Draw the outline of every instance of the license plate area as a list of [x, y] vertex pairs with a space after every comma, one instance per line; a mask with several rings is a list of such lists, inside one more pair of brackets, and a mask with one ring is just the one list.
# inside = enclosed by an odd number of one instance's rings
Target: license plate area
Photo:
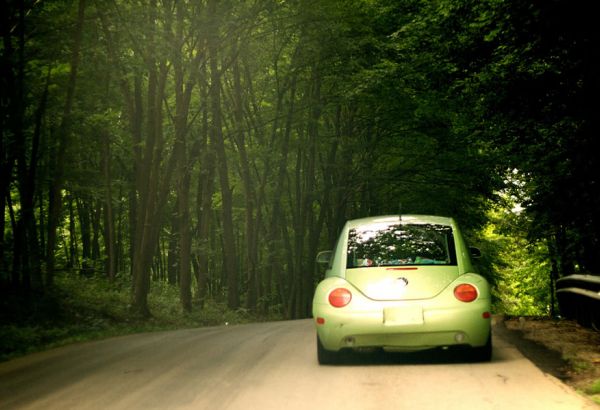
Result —
[[424, 323], [422, 307], [416, 306], [412, 306], [408, 307], [392, 307], [384, 308], [383, 313], [383, 320], [385, 325], [393, 326], [408, 325], [421, 325]]

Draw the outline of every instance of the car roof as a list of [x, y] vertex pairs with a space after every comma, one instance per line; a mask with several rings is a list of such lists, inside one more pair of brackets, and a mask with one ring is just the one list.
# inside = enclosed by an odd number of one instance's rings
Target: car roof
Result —
[[387, 215], [368, 217], [351, 220], [348, 221], [348, 228], [352, 229], [360, 226], [377, 223], [403, 223], [426, 224], [434, 224], [451, 226], [455, 225], [453, 219], [449, 217], [428, 215], [421, 215], [410, 214], [406, 215]]

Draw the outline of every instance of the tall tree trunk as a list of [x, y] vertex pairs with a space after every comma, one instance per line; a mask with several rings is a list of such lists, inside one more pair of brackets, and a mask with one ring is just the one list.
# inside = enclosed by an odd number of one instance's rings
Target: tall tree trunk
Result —
[[[15, 9], [16, 18], [4, 4], [0, 10], [3, 42], [0, 64], [0, 98], [2, 102], [0, 109], [0, 188], [2, 217], [0, 239], [0, 258], [4, 259], [4, 241], [5, 213], [7, 205], [13, 228], [13, 256], [12, 281], [14, 286], [29, 289], [30, 283], [30, 274], [33, 274], [36, 287], [41, 288], [38, 244], [34, 210], [35, 176], [42, 118], [44, 114], [48, 91], [49, 73], [46, 82], [46, 87], [36, 114], [35, 129], [29, 154], [31, 164], [27, 164], [27, 147], [26, 137], [23, 132], [25, 109], [25, 2], [19, 2]], [[20, 204], [18, 222], [13, 212], [10, 195], [10, 185], [13, 178], [13, 170], [16, 163], [17, 169], [17, 184]], [[16, 51], [13, 45], [17, 45]]]
[[129, 256], [132, 280], [135, 276], [134, 269], [134, 264], [138, 224], [140, 223], [138, 211], [139, 203], [137, 192], [140, 185], [140, 169], [142, 165], [142, 128], [144, 107], [143, 102], [143, 95], [141, 74], [136, 74], [133, 83], [133, 98], [128, 98], [129, 89], [123, 82], [121, 88], [129, 107], [128, 111], [133, 147], [133, 162], [130, 176], [129, 205]]
[[92, 232], [91, 249], [92, 269], [95, 269], [95, 263], [100, 259], [101, 255], [100, 237], [101, 235], [101, 222], [103, 210], [102, 207], [102, 201], [96, 200], [92, 202], [91, 212]]
[[[256, 231], [257, 229], [255, 216], [256, 202], [256, 194], [252, 178], [250, 163], [246, 149], [246, 135], [244, 131], [243, 99], [242, 92], [241, 75], [237, 59], [233, 62], [234, 98], [234, 117], [236, 130], [235, 135], [236, 146], [239, 154], [241, 173], [246, 201], [246, 239], [244, 245], [246, 252], [248, 290], [247, 303], [247, 307], [252, 310], [256, 310], [259, 292], [259, 280], [257, 271], [258, 259], [258, 247]], [[237, 48], [234, 48], [234, 59], [237, 54]]]
[[222, 128], [221, 95], [221, 76], [218, 65], [219, 30], [220, 26], [216, 0], [208, 0], [209, 15], [214, 24], [208, 40], [208, 51], [210, 63], [210, 94], [212, 119], [210, 131], [211, 143], [214, 145], [218, 163], [218, 169], [222, 200], [223, 259], [224, 271], [226, 276], [228, 307], [232, 309], [239, 308], [240, 300], [238, 291], [237, 262], [233, 221], [233, 205], [232, 190], [230, 186], [225, 143]]
[[115, 279], [117, 262], [116, 257], [116, 245], [115, 222], [112, 199], [112, 177], [110, 161], [111, 155], [110, 136], [107, 132], [103, 132], [102, 139], [101, 160], [102, 172], [104, 180], [104, 199], [103, 204], [104, 214], [104, 243], [106, 255], [105, 271], [108, 278], [111, 282]]
[[[92, 266], [90, 265], [92, 258], [92, 233], [91, 210], [89, 198], [79, 198], [75, 199], [79, 221], [81, 237], [81, 247], [82, 253], [81, 268], [80, 273], [83, 275], [87, 275], [91, 273]], [[73, 200], [69, 198], [70, 231], [71, 235], [75, 235], [75, 221], [74, 214], [71, 209]], [[72, 269], [76, 266], [75, 257], [71, 266]], [[71, 242], [73, 248], [75, 243], [74, 238]], [[74, 257], [74, 250], [71, 251]]]
[[[133, 293], [132, 310], [145, 317], [151, 316], [147, 301], [150, 285], [152, 262], [158, 246], [163, 217], [162, 213], [167, 201], [176, 158], [173, 154], [167, 159], [167, 165], [163, 167], [165, 147], [163, 132], [163, 103], [165, 99], [165, 89], [169, 67], [162, 55], [157, 45], [160, 39], [156, 35], [159, 26], [156, 0], [152, 0], [149, 5], [147, 22], [149, 26], [147, 48], [144, 53], [148, 74], [146, 99], [147, 103], [146, 110], [143, 149], [134, 151], [135, 163], [135, 186], [138, 194], [132, 267], [133, 285]], [[132, 118], [140, 118], [141, 104], [137, 96], [131, 101], [129, 112], [133, 114]], [[142, 123], [137, 121], [132, 124], [132, 133], [135, 143], [142, 135], [137, 127]], [[129, 98], [127, 87], [124, 87], [125, 97]]]
[[163, 222], [162, 211], [166, 205], [175, 163], [176, 155], [171, 155], [164, 170], [161, 166], [164, 150], [164, 142], [162, 132], [162, 124], [163, 118], [162, 105], [165, 95], [165, 87], [167, 76], [167, 65], [162, 61], [158, 68], [151, 65], [148, 86], [148, 106], [146, 119], [147, 123], [145, 146], [142, 162], [138, 168], [136, 183], [139, 199], [136, 213], [137, 217], [133, 264], [132, 268], [134, 291], [132, 309], [139, 314], [145, 317], [151, 316], [147, 301], [148, 294], [150, 287], [150, 277], [153, 258], [158, 248], [159, 236]]
[[[277, 81], [278, 87], [276, 113], [278, 114], [272, 128], [271, 143], [273, 147], [278, 141], [282, 141], [276, 150], [278, 155], [276, 163], [273, 167], [274, 171], [274, 191], [272, 197], [272, 207], [267, 235], [268, 257], [268, 268], [266, 273], [265, 282], [266, 287], [265, 292], [268, 298], [273, 299], [278, 293], [283, 307], [287, 308], [289, 297], [287, 293], [286, 284], [292, 282], [285, 275], [282, 249], [289, 253], [290, 248], [287, 239], [286, 223], [282, 205], [285, 183], [288, 176], [288, 159], [290, 148], [290, 142], [294, 121], [296, 106], [296, 97], [298, 74], [297, 66], [300, 54], [301, 46], [297, 45], [292, 57], [289, 67], [289, 73], [284, 81]], [[285, 113], [285, 120], [283, 126], [279, 126], [279, 113]], [[276, 63], [274, 69], [276, 78], [279, 78], [279, 71]], [[290, 275], [293, 264], [288, 264]], [[276, 285], [275, 291], [271, 288]]]
[[[277, 253], [277, 249], [282, 249], [285, 241], [285, 226], [284, 215], [281, 203], [287, 174], [289, 148], [294, 116], [296, 93], [296, 74], [292, 74], [289, 91], [288, 109], [283, 133], [282, 144], [280, 148], [280, 157], [276, 169], [277, 171], [275, 183], [275, 190], [273, 196], [273, 203], [268, 237], [269, 249], [269, 271], [266, 279], [267, 285], [269, 288], [274, 277], [279, 278], [276, 283], [281, 283], [284, 263], [281, 259], [283, 256]], [[279, 285], [279, 290], [280, 296], [287, 299], [283, 293], [285, 289], [283, 285]], [[293, 264], [288, 265], [292, 270]]]
[[[250, 288], [248, 297], [249, 301], [248, 306], [261, 313], [266, 313], [266, 306], [267, 302], [265, 297], [264, 286], [265, 270], [260, 269], [260, 252], [261, 248], [259, 244], [260, 237], [263, 232], [263, 211], [266, 200], [266, 192], [267, 184], [271, 175], [270, 158], [273, 154], [268, 151], [268, 157], [263, 159], [263, 165], [262, 174], [258, 169], [256, 159], [252, 163], [252, 168], [249, 160], [248, 163], [249, 169], [247, 174], [250, 175], [250, 168], [254, 169], [258, 186], [256, 189], [249, 185], [249, 191], [253, 192], [253, 200], [251, 201], [255, 210], [253, 226], [248, 235], [247, 243], [252, 244], [253, 249], [249, 249], [249, 258], [252, 257], [254, 261], [254, 283], [250, 280]], [[263, 130], [259, 125], [264, 123], [260, 114], [260, 110], [256, 104], [257, 98], [254, 92], [252, 75], [248, 64], [244, 64], [244, 76], [248, 99], [246, 104], [248, 121], [250, 128], [254, 130], [254, 135], [257, 141], [257, 146], [265, 146], [266, 142], [266, 138]], [[282, 93], [278, 91], [273, 127], [276, 128], [279, 120], [278, 116], [281, 109]], [[252, 303], [254, 298], [256, 302]]]
[[27, 161], [25, 141], [23, 134], [15, 142], [17, 166], [17, 183], [19, 191], [20, 205], [19, 217], [16, 225], [13, 257], [15, 263], [14, 268], [20, 270], [25, 287], [29, 287], [30, 281], [34, 289], [39, 290], [43, 288], [40, 263], [40, 252], [35, 214], [35, 201], [36, 179], [42, 124], [46, 108], [50, 78], [50, 68], [48, 71], [45, 88], [35, 115], [35, 126], [29, 153], [29, 165]]
[[[178, 234], [179, 244], [179, 273], [180, 295], [183, 311], [190, 312], [192, 308], [191, 282], [191, 255], [192, 239], [191, 234], [190, 199], [191, 169], [197, 160], [201, 143], [197, 139], [192, 147], [188, 149], [188, 119], [192, 92], [196, 84], [196, 80], [200, 70], [192, 70], [186, 83], [185, 80], [182, 47], [185, 43], [184, 34], [184, 11], [182, 2], [177, 2], [176, 7], [176, 16], [175, 35], [173, 41], [173, 61], [175, 85], [175, 116], [174, 120], [175, 136], [175, 145], [174, 149], [177, 165], [176, 173], [177, 177]], [[198, 50], [192, 66], [197, 67], [203, 53]]]
[[319, 123], [321, 116], [321, 78], [318, 65], [314, 65], [312, 71], [312, 76], [310, 98], [310, 107], [307, 128], [308, 146], [306, 159], [307, 163], [304, 179], [304, 190], [301, 208], [304, 215], [301, 218], [305, 235], [308, 234], [308, 253], [303, 246], [301, 254], [297, 255], [298, 269], [301, 275], [300, 280], [300, 291], [297, 312], [299, 318], [310, 317], [310, 303], [312, 294], [314, 265], [313, 261], [316, 254], [316, 248], [320, 236], [322, 220], [322, 213], [319, 218], [315, 218], [314, 207], [316, 196], [316, 177], [317, 145], [319, 138]]
[[[68, 258], [68, 262], [67, 266], [70, 270], [74, 268], [78, 265], [77, 242], [76, 228], [75, 213], [73, 203], [75, 200], [72, 193], [68, 193], [66, 200], [68, 204], [69, 222], [69, 227]], [[88, 252], [84, 258], [83, 256], [84, 261], [89, 255], [89, 240], [88, 242], [88, 246], [85, 251]], [[87, 272], [82, 270], [82, 274]], [[86, 236], [82, 235], [82, 239]], [[88, 227], [88, 234], [89, 232], [89, 225]], [[82, 243], [82, 250], [84, 247]], [[85, 263], [87, 264], [87, 260]]]
[[[208, 112], [206, 104], [203, 109], [202, 118], [202, 135], [199, 141], [202, 158], [198, 180], [198, 184], [196, 201], [197, 217], [197, 227], [196, 232], [198, 244], [198, 253], [196, 259], [197, 298], [199, 306], [203, 307], [206, 299], [208, 287], [210, 244], [210, 240], [212, 213], [212, 199], [214, 190], [215, 168], [215, 156], [213, 150], [208, 144], [209, 137]], [[206, 86], [202, 86], [202, 99], [208, 102], [208, 90]]]
[[48, 286], [52, 286], [54, 281], [55, 261], [55, 253], [57, 234], [57, 229], [59, 225], [62, 205], [62, 196], [61, 192], [64, 184], [64, 171], [67, 155], [67, 148], [69, 144], [69, 136], [71, 125], [71, 114], [74, 100], [82, 37], [85, 12], [85, 0], [79, 0], [78, 5], [78, 15], [75, 27], [73, 47], [71, 52], [70, 73], [67, 85], [67, 91], [65, 104], [59, 129], [59, 136], [57, 157], [55, 162], [56, 166], [50, 186], [49, 199], [48, 232], [47, 238], [46, 267], [46, 282]]
[[179, 262], [178, 249], [178, 233], [180, 224], [179, 219], [177, 213], [178, 204], [177, 203], [174, 212], [174, 216], [171, 220], [171, 227], [168, 239], [167, 262], [167, 277], [169, 285], [176, 285], [178, 282], [178, 266]]
[[189, 172], [185, 171], [181, 177], [179, 184], [178, 195], [178, 201], [179, 207], [178, 211], [179, 221], [179, 273], [180, 295], [183, 310], [187, 312], [191, 312], [192, 308], [191, 281], [191, 236], [189, 204], [190, 178]]
[[196, 276], [197, 282], [197, 297], [200, 307], [203, 307], [207, 296], [210, 259], [210, 239], [212, 215], [212, 199], [214, 190], [215, 168], [215, 156], [211, 149], [207, 147], [198, 179], [197, 204], [197, 217], [198, 221], [197, 236], [198, 243], [197, 268]]
[[[0, 54], [0, 100], [4, 102], [0, 107], [0, 211], [2, 215], [0, 222], [0, 285], [4, 281], [9, 282], [9, 278], [3, 276], [7, 269], [5, 254], [6, 245], [5, 240], [6, 214], [9, 200], [11, 179], [15, 162], [15, 157], [12, 139], [8, 137], [16, 130], [21, 129], [22, 110], [16, 104], [16, 94], [19, 82], [15, 81], [15, 61], [19, 61], [15, 56], [15, 51], [13, 47], [13, 35], [17, 32], [24, 32], [24, 27], [19, 24], [12, 30], [5, 29], [1, 30], [3, 48]], [[8, 2], [0, 2], [0, 27], [6, 28], [14, 26], [9, 10]], [[21, 8], [20, 13], [24, 14], [24, 2], [21, 2]], [[15, 113], [19, 117], [16, 122]], [[20, 37], [24, 39], [24, 34]], [[24, 66], [21, 61], [20, 66]]]

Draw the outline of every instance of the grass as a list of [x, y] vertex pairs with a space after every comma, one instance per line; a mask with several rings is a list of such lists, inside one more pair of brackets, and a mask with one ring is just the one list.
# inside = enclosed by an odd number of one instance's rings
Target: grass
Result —
[[585, 389], [584, 388], [584, 393], [588, 395], [592, 400], [598, 404], [600, 404], [600, 379], [597, 379]]
[[282, 318], [276, 311], [267, 317], [260, 317], [250, 314], [246, 309], [228, 310], [225, 304], [210, 300], [206, 301], [202, 309], [195, 305], [191, 313], [183, 313], [180, 302], [178, 287], [162, 283], [153, 282], [148, 299], [149, 308], [152, 314], [151, 318], [143, 318], [133, 314], [130, 308], [131, 294], [131, 282], [124, 278], [119, 278], [110, 284], [104, 277], [83, 277], [76, 274], [64, 272], [56, 276], [54, 290], [43, 294], [9, 295], [0, 301], [0, 362], [22, 355], [71, 343], [99, 339], [126, 334], [219, 325], [227, 323], [234, 324], [277, 319]]
[[600, 379], [598, 379], [588, 387], [585, 391], [587, 394], [592, 395], [600, 395]]

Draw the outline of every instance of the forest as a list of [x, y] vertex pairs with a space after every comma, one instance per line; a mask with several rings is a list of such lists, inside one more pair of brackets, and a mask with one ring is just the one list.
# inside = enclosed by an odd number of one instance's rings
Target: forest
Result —
[[283, 318], [309, 318], [313, 291], [323, 272], [314, 260], [318, 251], [331, 248], [345, 219], [382, 214], [418, 213], [454, 216], [467, 231], [469, 241], [484, 251], [480, 269], [495, 284], [496, 309], [548, 316], [554, 311], [553, 280], [575, 272], [600, 274], [600, 166], [596, 142], [599, 128], [599, 37], [591, 2], [554, 0], [99, 0], [2, 0], [0, 7], [0, 209], [0, 324], [32, 321], [46, 306], [36, 302], [49, 297], [57, 307], [71, 297], [69, 291], [93, 282], [128, 295], [121, 307], [137, 317], [151, 318], [154, 313], [149, 299], [156, 289], [168, 289], [178, 308], [172, 315], [198, 314], [214, 303], [260, 316], [274, 313]]

